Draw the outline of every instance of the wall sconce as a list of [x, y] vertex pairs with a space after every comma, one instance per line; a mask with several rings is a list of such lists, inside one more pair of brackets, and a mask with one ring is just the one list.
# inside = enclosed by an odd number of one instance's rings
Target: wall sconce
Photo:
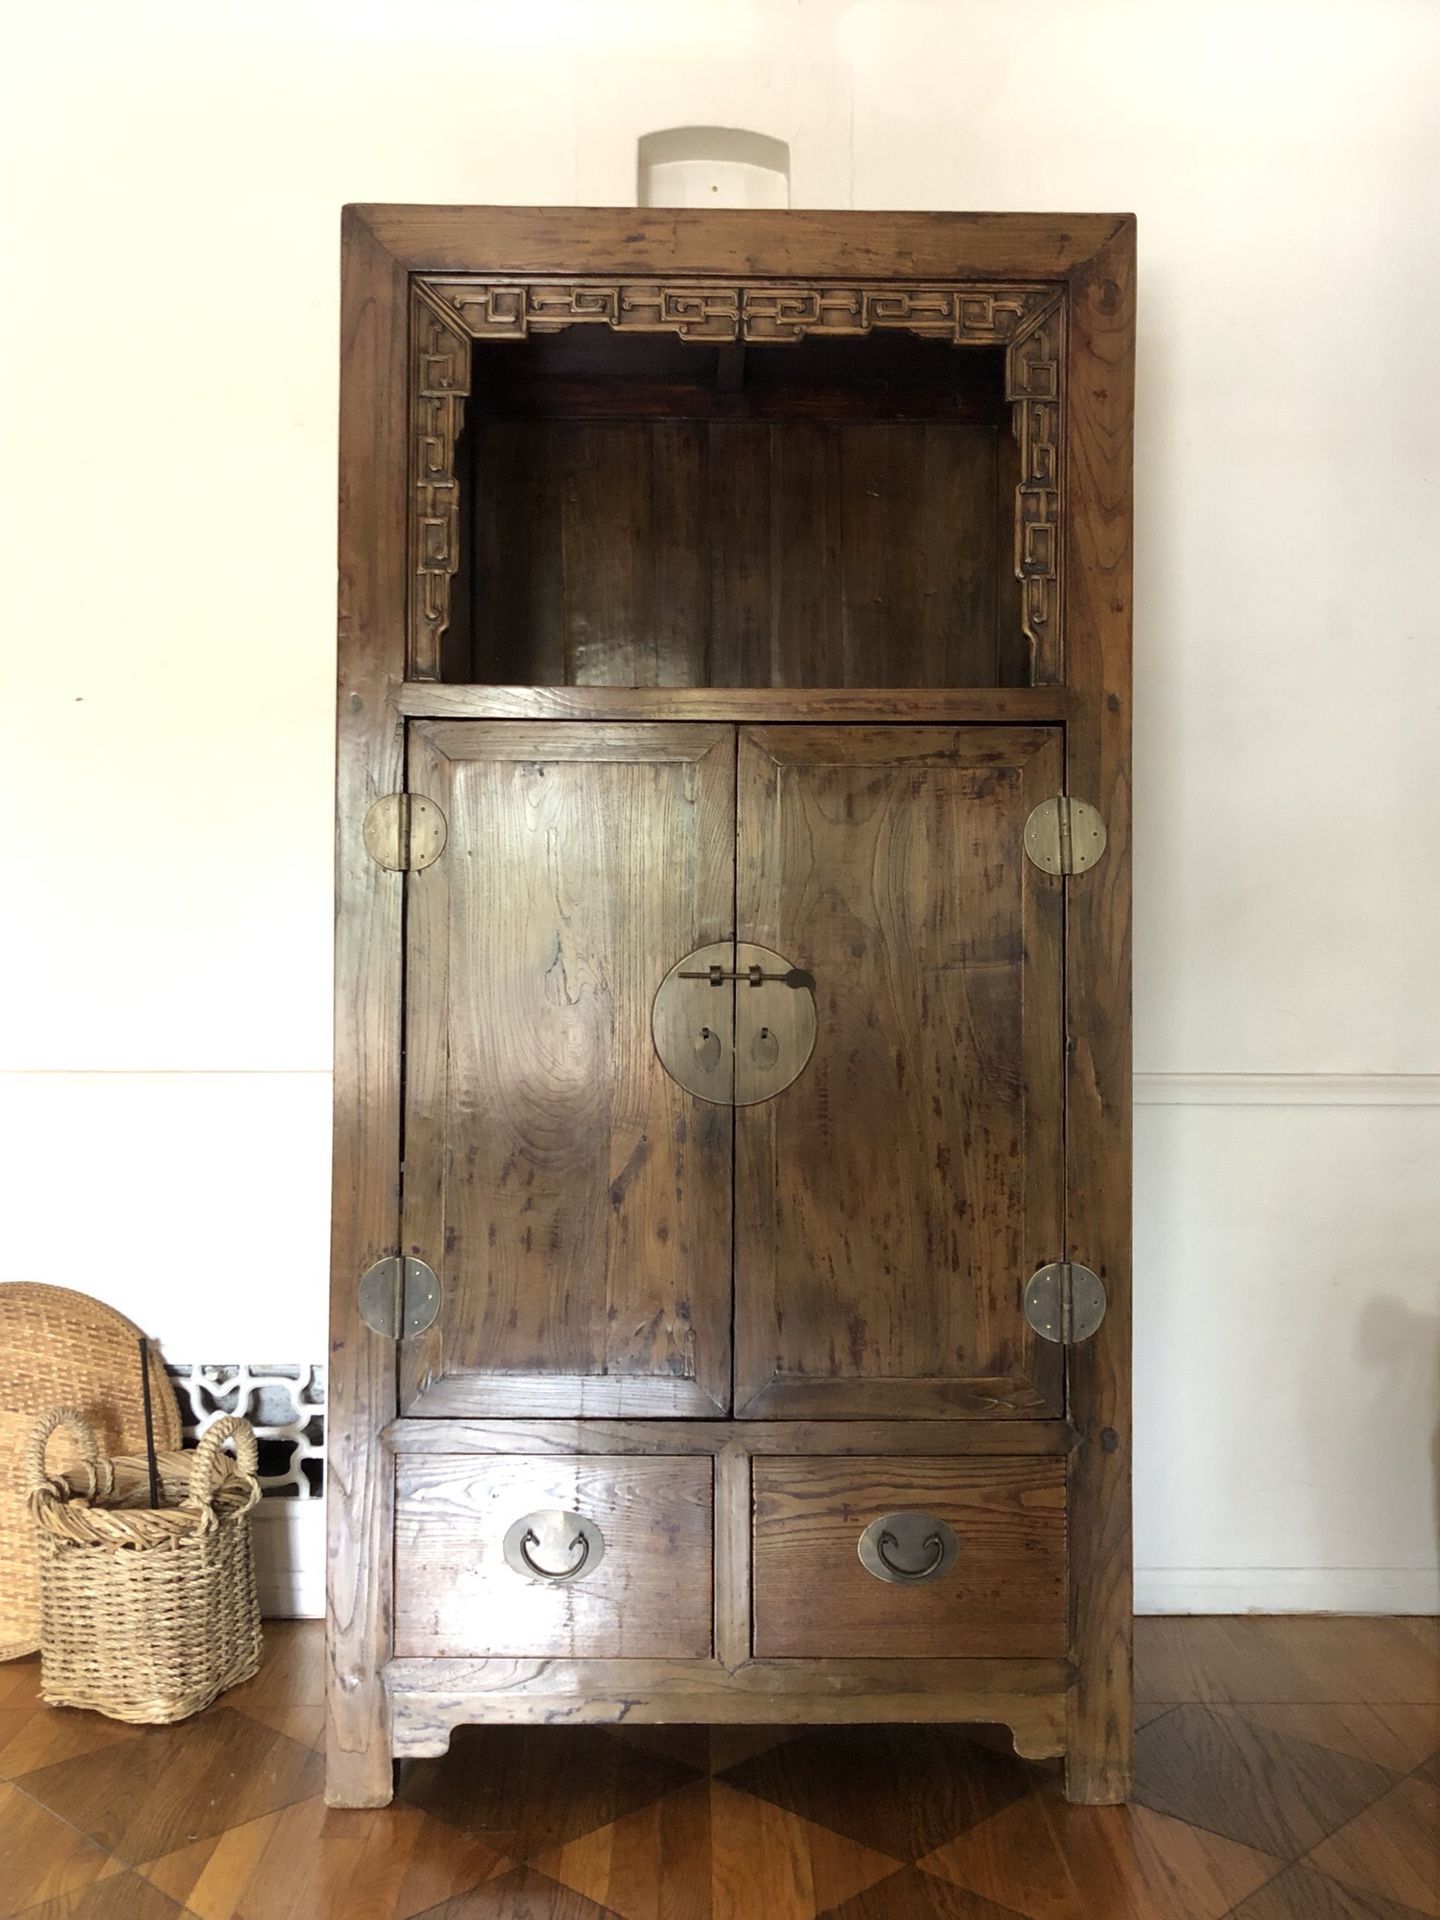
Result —
[[685, 207], [788, 208], [790, 201], [790, 148], [785, 141], [745, 129], [708, 126], [668, 128], [642, 135], [638, 143], [637, 204], [643, 207]]

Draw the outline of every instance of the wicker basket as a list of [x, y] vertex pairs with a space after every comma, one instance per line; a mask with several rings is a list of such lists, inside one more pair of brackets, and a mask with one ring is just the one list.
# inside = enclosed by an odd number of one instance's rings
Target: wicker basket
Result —
[[[37, 1415], [46, 1408], [63, 1405], [79, 1407], [111, 1454], [139, 1453], [144, 1443], [142, 1378], [138, 1361], [139, 1329], [109, 1306], [73, 1290], [32, 1282], [0, 1283], [0, 1661], [38, 1651], [40, 1609], [34, 1526], [27, 1509], [26, 1446]], [[173, 1451], [181, 1446], [180, 1413], [157, 1348], [150, 1346], [148, 1359], [155, 1445]], [[48, 1458], [58, 1472], [69, 1472], [78, 1462], [72, 1445], [63, 1434], [51, 1441]]]
[[[248, 1422], [228, 1415], [209, 1427], [195, 1451], [158, 1453], [161, 1506], [151, 1506], [146, 1459], [103, 1456], [92, 1428], [76, 1410], [65, 1407], [42, 1417], [30, 1438], [27, 1466], [41, 1583], [41, 1693], [48, 1704], [88, 1708], [128, 1722], [167, 1723], [193, 1715], [258, 1669], [262, 1649], [248, 1514], [259, 1496], [256, 1443]], [[67, 1427], [79, 1443], [81, 1469], [55, 1478], [45, 1473], [45, 1441], [56, 1428]], [[220, 1448], [233, 1436], [236, 1458], [233, 1464]]]

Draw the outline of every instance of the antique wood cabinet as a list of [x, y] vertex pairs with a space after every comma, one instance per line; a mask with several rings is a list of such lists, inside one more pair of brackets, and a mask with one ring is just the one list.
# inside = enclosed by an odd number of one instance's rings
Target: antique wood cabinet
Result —
[[353, 207], [343, 235], [336, 1107], [330, 1413], [329, 1798], [346, 1806], [384, 1803], [398, 1756], [440, 1753], [468, 1721], [910, 1720], [1002, 1722], [1025, 1755], [1063, 1755], [1072, 1798], [1120, 1800], [1129, 1781], [1129, 647], [1134, 228], [1129, 217], [683, 212]]

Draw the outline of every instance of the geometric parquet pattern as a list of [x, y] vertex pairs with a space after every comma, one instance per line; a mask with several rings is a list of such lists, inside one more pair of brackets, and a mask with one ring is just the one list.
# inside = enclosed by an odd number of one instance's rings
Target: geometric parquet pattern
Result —
[[446, 1758], [405, 1763], [394, 1805], [380, 1813], [326, 1811], [322, 1801], [322, 1646], [318, 1624], [268, 1625], [263, 1671], [198, 1718], [173, 1728], [139, 1729], [39, 1705], [34, 1660], [0, 1666], [0, 1916], [42, 1920], [682, 1920], [1281, 1920], [1440, 1920], [1440, 1623], [1430, 1619], [1144, 1619], [1137, 1624], [1137, 1765], [1134, 1803], [1101, 1810], [1066, 1805], [1056, 1767], [1019, 1761], [996, 1734], [929, 1728], [460, 1729]]

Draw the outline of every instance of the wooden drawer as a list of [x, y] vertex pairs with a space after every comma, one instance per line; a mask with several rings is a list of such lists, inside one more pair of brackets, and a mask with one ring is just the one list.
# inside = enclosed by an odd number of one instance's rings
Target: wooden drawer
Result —
[[[395, 1650], [397, 1657], [513, 1655], [574, 1657], [709, 1656], [712, 1645], [712, 1462], [707, 1456], [651, 1457], [600, 1455], [557, 1457], [446, 1454], [399, 1456], [396, 1488]], [[522, 1527], [527, 1515], [565, 1513], [587, 1523], [595, 1552], [575, 1544], [584, 1530], [570, 1524], [552, 1531]], [[534, 1567], [565, 1572], [583, 1555], [590, 1563], [572, 1578], [554, 1582], [530, 1575], [505, 1557], [510, 1534], [512, 1561], [527, 1557]]]
[[[823, 1657], [1064, 1656], [1067, 1646], [1065, 1571], [1065, 1463], [1062, 1459], [998, 1457], [796, 1459], [773, 1457], [754, 1460], [754, 1653], [760, 1657]], [[955, 1563], [932, 1580], [892, 1583], [862, 1565], [858, 1545], [867, 1526], [890, 1513], [931, 1515], [954, 1533]], [[930, 1540], [950, 1541], [944, 1530], [904, 1525], [883, 1551], [901, 1574], [930, 1564]]]

